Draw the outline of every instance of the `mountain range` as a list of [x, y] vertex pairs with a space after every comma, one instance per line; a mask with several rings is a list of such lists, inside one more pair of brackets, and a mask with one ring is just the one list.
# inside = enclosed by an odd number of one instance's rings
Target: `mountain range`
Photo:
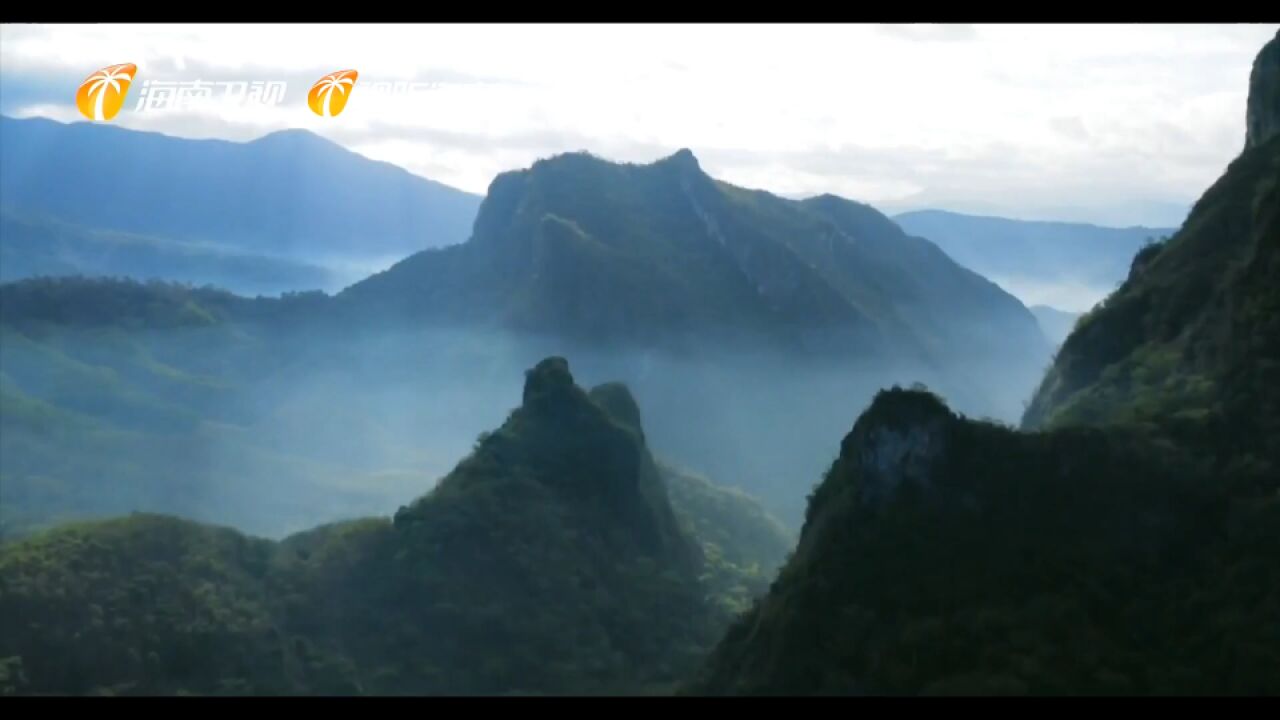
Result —
[[[89, 123], [64, 124], [41, 118], [19, 119], [0, 116], [0, 138], [10, 150], [0, 161], [5, 262], [0, 267], [0, 282], [40, 275], [79, 274], [173, 280], [255, 294], [318, 289], [336, 291], [419, 250], [461, 243], [469, 238], [481, 198], [360, 156], [303, 129], [274, 132], [251, 142], [186, 139]], [[1162, 228], [1106, 228], [1076, 223], [1032, 222], [928, 210], [898, 214], [892, 219], [910, 234], [929, 238], [960, 264], [1000, 283], [1027, 303], [1083, 309], [1122, 279], [1124, 264], [1141, 243], [1172, 233]]]
[[[0, 521], [15, 529], [0, 546], [0, 694], [235, 694], [1134, 695], [1280, 694], [1280, 448], [1280, 32], [1259, 54], [1250, 78], [1245, 147], [1168, 239], [1136, 247], [1120, 285], [1075, 322], [1056, 353], [1021, 302], [866, 205], [828, 196], [795, 202], [711, 179], [687, 150], [646, 166], [610, 163], [583, 153], [558, 156], [494, 179], [466, 243], [421, 251], [334, 296], [319, 292], [250, 299], [216, 289], [102, 278], [29, 278], [0, 287]], [[795, 541], [768, 510], [788, 518], [816, 464]], [[1028, 396], [1019, 425], [975, 416]], [[215, 525], [237, 519], [269, 526], [274, 540]], [[686, 467], [733, 486], [769, 490], [759, 503]], [[153, 510], [122, 518], [122, 505]]]
[[[625, 379], [653, 417], [655, 443], [673, 459], [754, 494], [788, 524], [799, 521], [808, 483], [851, 415], [849, 403], [886, 384], [923, 382], [975, 415], [1014, 420], [1048, 360], [1050, 348], [1035, 319], [1013, 296], [956, 263], [927, 240], [911, 237], [872, 207], [827, 195], [798, 202], [716, 181], [687, 150], [649, 165], [617, 165], [582, 153], [558, 156], [494, 179], [467, 242], [418, 252], [341, 292], [249, 301], [213, 292], [115, 282], [28, 280], [4, 286], [0, 325], [5, 331], [3, 390], [31, 412], [8, 414], [10, 449], [0, 466], [11, 477], [9, 527], [32, 527], [98, 501], [93, 466], [138, 492], [100, 495], [112, 510], [129, 501], [274, 535], [325, 519], [333, 506], [372, 511], [377, 497], [398, 498], [411, 489], [405, 469], [454, 457], [501, 412], [504, 380], [545, 355], [570, 355], [589, 377]], [[212, 444], [216, 459], [186, 473], [209, 490], [172, 496], [164, 488], [181, 455]], [[108, 429], [163, 436], [172, 452], [140, 465], [129, 460], [134, 441], [98, 441]], [[446, 419], [436, 406], [407, 407], [406, 397], [447, 396], [476, 412]], [[45, 414], [81, 419], [61, 440], [38, 429]], [[328, 489], [313, 502], [289, 504], [288, 498], [309, 485]], [[334, 427], [319, 398], [346, 409], [345, 427]], [[442, 426], [425, 446], [410, 429], [429, 421]], [[266, 475], [272, 490], [248, 505], [242, 497]], [[35, 459], [62, 456], [54, 468]], [[55, 237], [82, 231], [58, 226]]]
[[1140, 227], [1114, 228], [1081, 223], [1033, 221], [969, 215], [939, 210], [921, 210], [894, 215], [893, 220], [908, 232], [928, 238], [958, 262], [995, 282], [1028, 305], [1048, 305], [1062, 310], [1083, 312], [1116, 287], [1124, 278], [1129, 259], [1145, 245], [1170, 236], [1176, 229]]
[[614, 164], [584, 153], [557, 156], [495, 178], [482, 204], [471, 240], [459, 246], [423, 251], [343, 291], [337, 299], [358, 316], [469, 326], [479, 324], [597, 344], [664, 348], [685, 352], [711, 345], [760, 348], [814, 358], [833, 358], [848, 367], [904, 365], [941, 382], [949, 379], [990, 401], [984, 412], [999, 413], [998, 392], [979, 370], [998, 359], [1004, 369], [1003, 388], [1039, 375], [1049, 351], [1034, 318], [1014, 297], [952, 260], [929, 241], [910, 236], [871, 206], [828, 195], [797, 202], [717, 181], [703, 172], [691, 151], [685, 150], [648, 165]]
[[[65, 124], [41, 118], [20, 119], [0, 116], [0, 199], [5, 218], [6, 265], [23, 262], [25, 266], [6, 271], [5, 279], [62, 269], [97, 275], [125, 274], [143, 279], [193, 279], [197, 284], [214, 283], [239, 291], [257, 291], [252, 272], [272, 278], [274, 290], [335, 289], [420, 249], [462, 242], [467, 238], [481, 198], [420, 177], [388, 163], [372, 161], [307, 131], [278, 131], [246, 143], [217, 140], [192, 140], [92, 123]], [[243, 287], [226, 264], [236, 262], [245, 267], [249, 279]], [[193, 254], [215, 263], [207, 273], [196, 272]], [[120, 256], [127, 252], [145, 261], [135, 266]], [[57, 248], [44, 241], [49, 234], [59, 235]], [[243, 258], [257, 258], [259, 269]], [[317, 277], [317, 265], [328, 272]], [[11, 212], [22, 222], [8, 221]]]

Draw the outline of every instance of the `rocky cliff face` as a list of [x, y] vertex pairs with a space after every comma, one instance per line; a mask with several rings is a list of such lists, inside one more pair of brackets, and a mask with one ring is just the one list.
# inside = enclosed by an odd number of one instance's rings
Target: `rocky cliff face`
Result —
[[[881, 401], [876, 407], [880, 415], [860, 422], [844, 445], [843, 452], [855, 459], [856, 471], [861, 480], [859, 488], [859, 501], [862, 506], [879, 507], [890, 503], [903, 483], [911, 483], [923, 489], [931, 487], [933, 465], [945, 450], [947, 423], [953, 418], [934, 396], [921, 393], [880, 394]], [[887, 401], [889, 397], [897, 398], [896, 403]]]
[[1280, 31], [1277, 36], [1264, 46], [1255, 59], [1250, 78], [1249, 97], [1247, 109], [1247, 126], [1246, 149], [1260, 145], [1280, 133]]

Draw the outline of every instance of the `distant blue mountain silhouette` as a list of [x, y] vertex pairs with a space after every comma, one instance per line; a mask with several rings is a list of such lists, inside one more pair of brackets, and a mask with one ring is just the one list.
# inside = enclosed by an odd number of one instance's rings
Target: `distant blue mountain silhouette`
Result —
[[238, 252], [319, 264], [399, 258], [423, 249], [466, 241], [482, 198], [412, 174], [392, 164], [370, 160], [305, 130], [286, 130], [244, 143], [215, 140], [193, 140], [85, 122], [66, 124], [40, 118], [18, 119], [0, 116], [0, 201], [6, 210], [28, 216], [50, 217], [82, 227], [136, 234], [171, 241], [218, 246]]

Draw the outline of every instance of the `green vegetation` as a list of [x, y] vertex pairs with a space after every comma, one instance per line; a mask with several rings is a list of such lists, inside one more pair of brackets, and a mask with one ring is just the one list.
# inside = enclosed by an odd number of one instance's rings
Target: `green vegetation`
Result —
[[681, 473], [660, 471], [645, 445], [634, 401], [624, 387], [611, 383], [588, 394], [575, 385], [564, 360], [552, 357], [528, 372], [522, 405], [431, 491], [387, 518], [371, 518], [327, 525], [274, 542], [170, 517], [147, 515], [65, 525], [0, 545], [0, 691], [25, 694], [598, 694], [665, 692], [695, 668], [732, 616], [787, 550], [787, 536], [752, 501]]
[[[373, 412], [334, 412], [345, 402], [377, 407], [369, 378], [395, 374], [390, 393], [406, 393], [403, 375], [464, 365], [456, 345], [388, 344], [409, 362], [354, 364], [362, 321], [487, 325], [589, 341], [683, 345], [710, 327], [772, 347], [918, 362], [983, 363], [1024, 341], [1022, 312], [866, 207], [827, 196], [797, 203], [711, 181], [686, 150], [648, 167], [613, 165], [585, 155], [562, 156], [496, 179], [468, 244], [418, 255], [334, 299], [320, 294], [254, 302], [211, 290], [73, 279], [0, 285], [0, 530], [22, 536], [0, 543], [0, 694], [658, 694], [1163, 694], [1280, 694], [1280, 305], [1280, 140], [1251, 97], [1250, 143], [1171, 239], [1139, 249], [1124, 285], [1075, 325], [1026, 412], [1023, 431], [961, 416], [922, 385], [881, 391], [857, 420], [811, 498], [797, 546], [754, 501], [652, 457], [637, 402], [622, 383], [579, 388], [562, 357], [548, 357], [526, 373], [521, 402], [427, 493], [387, 516], [328, 523], [275, 541], [160, 514], [42, 526], [143, 501], [197, 517], [253, 494], [264, 522], [322, 496], [352, 512], [371, 483], [354, 451], [375, 444], [398, 461], [378, 477], [422, 477], [421, 438], [390, 437]], [[440, 387], [398, 407], [438, 406], [455, 426], [463, 409]], [[279, 432], [288, 414], [311, 418], [300, 439]], [[348, 395], [320, 391], [343, 381], [362, 388]], [[950, 352], [966, 336], [985, 349]]]
[[82, 227], [38, 215], [30, 216], [5, 209], [0, 211], [0, 234], [5, 240], [0, 246], [0, 282], [43, 276], [91, 276], [149, 278], [216, 286], [237, 292], [251, 294], [328, 287], [335, 283], [330, 271], [309, 263], [257, 254], [211, 244], [178, 241]]
[[272, 626], [264, 578], [271, 560], [272, 544], [230, 531], [164, 517], [137, 516], [105, 522], [67, 525], [22, 542], [0, 545], [0, 611], [4, 619], [0, 655], [9, 657], [21, 672], [12, 689], [17, 692], [68, 694], [278, 692], [287, 688], [285, 643]]
[[1196, 204], [1184, 227], [1169, 240], [1146, 247], [1135, 257], [1127, 282], [1077, 323], [1028, 408], [1023, 423], [1028, 428], [1121, 424], [1134, 425], [1200, 448], [1207, 455], [1262, 470], [1279, 468], [1271, 439], [1280, 431], [1280, 333], [1280, 298], [1275, 290], [1280, 273], [1280, 144], [1275, 139], [1244, 152]]
[[[301, 402], [283, 398], [266, 414], [261, 408], [262, 387], [297, 366], [297, 355], [257, 326], [324, 302], [325, 297], [302, 295], [274, 301], [245, 300], [220, 291], [171, 284], [76, 278], [28, 280], [0, 286], [0, 528], [0, 537], [20, 534], [67, 519], [110, 516], [145, 508], [200, 520], [234, 524], [254, 532], [277, 535], [312, 525], [320, 518], [374, 512], [385, 506], [378, 483], [351, 482], [371, 475], [374, 467], [319, 452], [277, 430]], [[397, 458], [407, 466], [417, 455], [407, 448]]]
[[881, 393], [857, 423], [813, 498], [799, 547], [769, 594], [733, 626], [687, 692], [720, 694], [1268, 694], [1280, 692], [1280, 571], [1272, 560], [1280, 550], [1280, 495], [1235, 496], [1191, 454], [1133, 431], [1076, 429], [1030, 434], [959, 418], [927, 392], [896, 390]]
[[[838, 358], [845, 368], [909, 367], [934, 374], [988, 412], [1009, 414], [1041, 373], [1050, 351], [1030, 313], [1013, 296], [956, 263], [930, 242], [910, 236], [872, 207], [832, 196], [795, 201], [730, 185], [707, 176], [688, 150], [647, 165], [615, 164], [581, 152], [560, 155], [496, 177], [481, 207], [472, 238], [460, 246], [423, 251], [341, 292], [336, 305], [351, 318], [502, 327], [613, 347], [667, 348], [694, 353], [723, 348], [770, 349], [798, 359]], [[1004, 370], [993, 383], [987, 371], [997, 361]]]
[[1137, 252], [1125, 284], [1076, 324], [1026, 412], [1023, 432], [958, 416], [927, 391], [894, 389], [879, 394], [842, 443], [840, 454], [812, 496], [798, 548], [766, 596], [734, 624], [685, 692], [720, 694], [1139, 694], [1180, 695], [1280, 693], [1280, 459], [1275, 441], [1280, 429], [1280, 136], [1251, 144], [1196, 204], [1182, 230]]
[[709, 588], [710, 600], [717, 603], [729, 620], [750, 608], [751, 603], [766, 591], [794, 545], [793, 537], [779, 522], [767, 514], [755, 501], [738, 490], [720, 487], [697, 475], [664, 466], [663, 473], [674, 510], [685, 531], [699, 541], [705, 562], [702, 578]]

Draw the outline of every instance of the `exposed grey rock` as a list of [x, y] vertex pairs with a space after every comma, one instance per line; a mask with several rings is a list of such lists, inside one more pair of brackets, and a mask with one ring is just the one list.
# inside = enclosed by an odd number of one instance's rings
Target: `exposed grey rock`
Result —
[[871, 429], [858, 457], [863, 482], [860, 488], [860, 499], [865, 503], [878, 506], [892, 498], [904, 481], [913, 482], [924, 488], [931, 485], [930, 472], [933, 462], [944, 449], [944, 421], [940, 418], [934, 418], [923, 423], [903, 428], [877, 427]]

